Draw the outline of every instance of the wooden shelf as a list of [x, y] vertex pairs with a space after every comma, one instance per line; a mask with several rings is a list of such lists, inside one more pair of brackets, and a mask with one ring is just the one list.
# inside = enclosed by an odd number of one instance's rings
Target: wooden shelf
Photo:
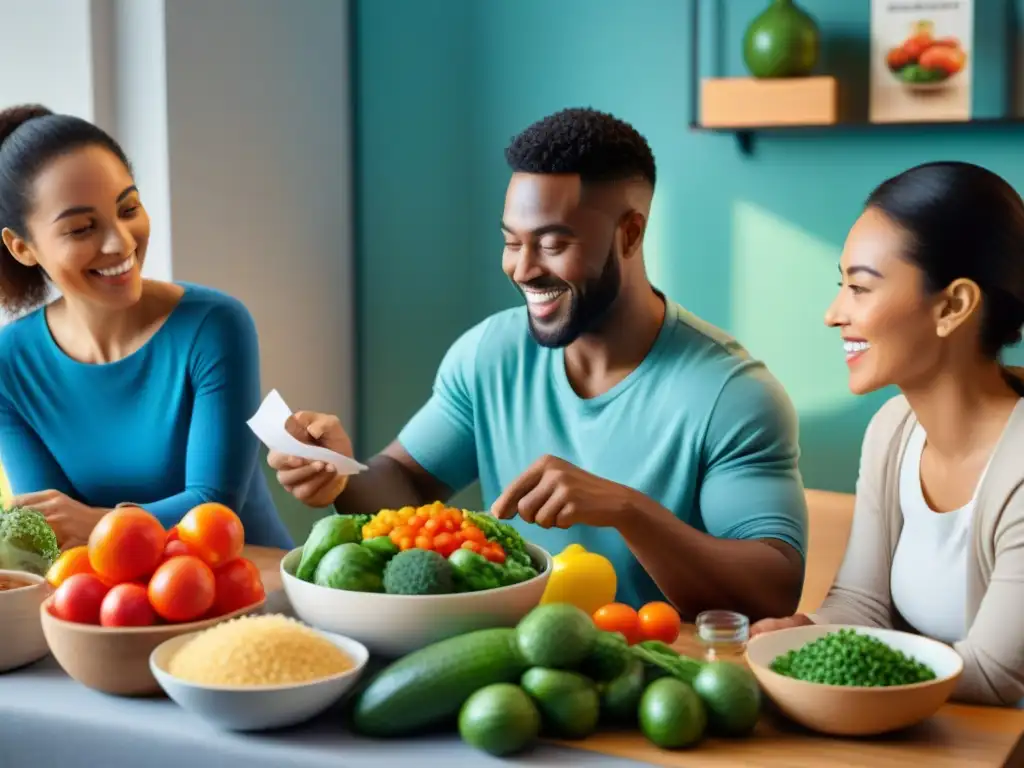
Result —
[[782, 135], [790, 134], [805, 135], [815, 133], [824, 134], [847, 131], [869, 131], [874, 132], [893, 131], [946, 129], [960, 126], [967, 127], [1024, 126], [1024, 116], [1008, 116], [993, 118], [983, 118], [961, 121], [898, 122], [884, 123], [877, 123], [865, 121], [850, 121], [827, 125], [781, 125], [730, 127], [707, 126], [691, 121], [690, 129], [694, 131], [734, 135], [741, 152], [746, 156], [753, 152], [754, 137], [759, 134]]
[[[691, 22], [690, 123], [691, 131], [734, 135], [741, 154], [749, 155], [753, 152], [755, 136], [821, 135], [834, 135], [844, 132], [880, 132], [951, 130], [957, 127], [967, 130], [1002, 127], [1024, 126], [1023, 106], [1019, 104], [1020, 85], [1024, 85], [1024, 71], [1011, 71], [1007, 84], [1007, 115], [975, 118], [967, 120], [890, 122], [870, 122], [865, 114], [862, 119], [857, 108], [855, 119], [848, 103], [839, 106], [839, 114], [847, 116], [834, 122], [820, 122], [815, 124], [705, 125], [701, 123], [702, 83], [710, 78], [701, 75], [700, 54], [700, 8], [703, 0], [691, 0], [690, 7]], [[1014, 66], [1021, 53], [1018, 37], [1020, 26], [1019, 17], [1010, 15], [1003, 31], [1010, 36], [1010, 56], [1007, 66]], [[820, 73], [819, 80], [839, 73]], [[765, 116], [765, 122], [771, 121], [774, 116]], [[727, 77], [717, 73], [712, 79]], [[717, 4], [723, 0], [712, 0]]]

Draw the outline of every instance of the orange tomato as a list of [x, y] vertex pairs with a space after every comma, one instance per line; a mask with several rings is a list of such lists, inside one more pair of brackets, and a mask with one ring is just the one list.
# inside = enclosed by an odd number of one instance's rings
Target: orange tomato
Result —
[[638, 613], [630, 606], [620, 603], [610, 603], [598, 609], [593, 615], [593, 621], [598, 628], [604, 631], [622, 633], [626, 638], [628, 643], [632, 645], [643, 639]]
[[156, 517], [137, 507], [115, 508], [102, 517], [93, 530], [88, 541], [89, 562], [94, 572], [105, 580], [114, 584], [142, 579], [152, 573], [162, 559], [167, 534]]
[[934, 41], [931, 35], [927, 33], [922, 33], [913, 36], [904, 41], [902, 45], [903, 49], [912, 61], [916, 62], [922, 53], [933, 44]]
[[168, 622], [186, 622], [201, 618], [214, 604], [216, 586], [214, 572], [202, 559], [191, 555], [182, 555], [167, 560], [159, 566], [148, 583], [147, 594], [149, 601], [156, 613]]
[[246, 558], [239, 558], [230, 562], [215, 572], [215, 598], [209, 613], [211, 617], [223, 615], [257, 603], [265, 597], [265, 590], [258, 567]]
[[207, 503], [196, 506], [187, 513], [177, 525], [179, 540], [188, 545], [190, 549], [212, 568], [216, 568], [241, 556], [244, 545], [244, 528], [236, 513], [222, 504]]
[[934, 45], [922, 52], [919, 61], [920, 66], [927, 69], [934, 69], [944, 71], [948, 75], [956, 74], [963, 68], [966, 62], [966, 55], [961, 49], [946, 45]]
[[70, 576], [80, 573], [94, 574], [93, 570], [89, 562], [88, 546], [82, 545], [66, 549], [51, 566], [46, 574], [46, 581], [55, 588], [59, 587]]
[[682, 622], [678, 612], [669, 604], [665, 602], [651, 602], [641, 608], [638, 615], [641, 632], [645, 640], [659, 640], [667, 644], [673, 643], [678, 639], [681, 629]]

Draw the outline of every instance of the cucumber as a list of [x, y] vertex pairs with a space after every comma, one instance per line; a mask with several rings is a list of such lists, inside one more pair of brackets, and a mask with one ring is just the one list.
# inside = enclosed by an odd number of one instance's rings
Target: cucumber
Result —
[[472, 694], [483, 687], [497, 683], [517, 683], [528, 667], [517, 647], [515, 628], [491, 628], [471, 632], [434, 643], [397, 660], [381, 671], [361, 693], [354, 708], [352, 724], [357, 733], [374, 737], [399, 737], [413, 734], [457, 720], [460, 709]]

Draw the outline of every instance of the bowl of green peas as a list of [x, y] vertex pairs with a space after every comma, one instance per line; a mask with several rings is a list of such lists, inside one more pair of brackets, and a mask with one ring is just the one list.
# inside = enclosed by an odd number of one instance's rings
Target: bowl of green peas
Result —
[[837, 736], [870, 736], [896, 731], [919, 723], [936, 713], [950, 697], [963, 670], [962, 659], [952, 647], [926, 637], [895, 630], [841, 625], [808, 625], [758, 635], [747, 644], [746, 660], [764, 692], [786, 717], [814, 731]]

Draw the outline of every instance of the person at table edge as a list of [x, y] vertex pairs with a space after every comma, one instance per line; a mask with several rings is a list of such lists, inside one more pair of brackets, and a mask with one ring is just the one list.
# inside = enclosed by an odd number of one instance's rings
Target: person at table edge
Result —
[[[495, 313], [462, 334], [443, 356], [430, 397], [390, 445], [368, 462], [369, 471], [348, 479], [333, 477], [329, 466], [273, 453], [267, 457], [283, 486], [308, 505], [335, 505], [339, 513], [365, 513], [446, 499], [479, 478], [489, 511], [514, 523], [525, 537], [555, 554], [574, 541], [611, 559], [619, 579], [618, 599], [634, 606], [667, 598], [689, 619], [704, 609], [733, 609], [755, 618], [794, 610], [800, 596], [808, 516], [798, 465], [797, 420], [790, 400], [772, 375], [731, 338], [686, 311], [652, 286], [644, 267], [644, 244], [656, 179], [655, 160], [646, 140], [631, 125], [593, 109], [566, 109], [528, 126], [505, 151], [512, 172], [501, 220], [503, 271], [525, 298], [525, 306]], [[298, 435], [351, 455], [352, 444], [335, 417], [299, 412], [292, 420]]]
[[992, 172], [968, 163], [942, 162], [917, 166], [879, 185], [848, 235], [840, 262], [841, 288], [825, 317], [829, 325], [840, 329], [846, 347], [851, 391], [861, 395], [894, 385], [900, 391], [874, 415], [863, 441], [853, 523], [844, 559], [829, 594], [813, 616], [799, 615], [754, 624], [753, 634], [813, 623], [844, 624], [901, 629], [927, 636], [955, 647], [965, 666], [952, 698], [970, 703], [1019, 706], [1024, 698], [1024, 428], [1024, 384], [1020, 370], [1002, 366], [1000, 351], [1020, 341], [1024, 315], [1024, 203], [1011, 186]]
[[[259, 461], [259, 443], [245, 423], [260, 404], [258, 339], [252, 318], [240, 302], [212, 289], [142, 279], [151, 225], [122, 147], [99, 127], [73, 116], [52, 114], [44, 107], [28, 106], [0, 111], [0, 308], [21, 316], [0, 330], [0, 459], [15, 496], [6, 503], [31, 506], [46, 515], [63, 548], [84, 543], [100, 518], [119, 503], [136, 503], [169, 527], [175, 525], [188, 510], [204, 502], [219, 502], [232, 508], [242, 519], [247, 543], [289, 547], [292, 539], [278, 517]], [[60, 298], [46, 302], [51, 285], [60, 291]]]

